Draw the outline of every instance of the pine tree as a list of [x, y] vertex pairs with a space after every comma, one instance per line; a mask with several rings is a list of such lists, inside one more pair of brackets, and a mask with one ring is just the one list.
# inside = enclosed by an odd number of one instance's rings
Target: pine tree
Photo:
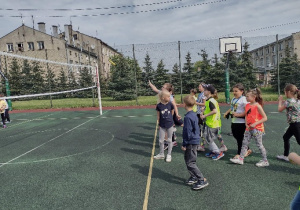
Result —
[[122, 56], [114, 56], [112, 59], [115, 64], [116, 62], [116, 66], [112, 66], [111, 73], [111, 79], [109, 83], [109, 92], [111, 97], [116, 100], [130, 100], [134, 99], [136, 95], [135, 92], [135, 73], [133, 67], [134, 66], [129, 64], [134, 62], [129, 58], [125, 58]]
[[196, 71], [195, 70], [193, 67], [193, 63], [191, 61], [191, 54], [188, 52], [185, 58], [186, 58], [186, 63], [184, 63], [182, 78], [183, 88], [183, 92], [185, 93], [189, 93], [191, 89], [197, 87]]
[[143, 71], [144, 70], [142, 74], [143, 76], [143, 80], [142, 87], [144, 95], [152, 95], [153, 93], [153, 92], [150, 87], [149, 89], [148, 81], [154, 82], [154, 70], [152, 66], [152, 62], [148, 53], [147, 52], [144, 63], [146, 65], [143, 67]]
[[208, 84], [213, 84], [215, 88], [216, 88], [218, 92], [222, 92], [225, 91], [225, 65], [221, 62], [219, 60], [217, 56], [217, 54], [215, 54], [213, 58], [214, 67], [213, 65], [211, 68], [210, 73], [210, 77], [206, 79]]
[[50, 92], [55, 92], [57, 89], [57, 85], [55, 79], [55, 75], [52, 69], [49, 67], [46, 74], [45, 83], [45, 89], [49, 91]]
[[212, 84], [211, 80], [210, 82], [211, 77], [210, 75], [212, 67], [210, 60], [208, 59], [208, 55], [205, 50], [201, 50], [201, 51], [200, 55], [202, 59], [200, 63], [201, 64], [197, 64], [196, 68], [200, 70], [198, 74], [200, 78], [200, 82], [203, 82], [207, 84]]
[[14, 57], [10, 66], [9, 76], [8, 80], [9, 79], [11, 95], [20, 95], [22, 89], [21, 78], [21, 72], [20, 67], [16, 59]]
[[44, 72], [41, 68], [37, 62], [33, 62], [32, 77], [32, 88], [31, 93], [40, 93], [45, 91], [46, 90], [45, 85], [44, 79], [43, 74], [44, 76]]
[[[62, 68], [57, 78], [56, 79], [57, 87], [58, 91], [63, 91], [67, 90], [67, 77], [64, 70]], [[68, 95], [64, 94], [61, 94], [57, 96], [60, 97], [64, 98]]]
[[173, 65], [172, 71], [173, 73], [171, 75], [171, 83], [174, 87], [174, 94], [180, 93], [181, 91], [181, 87], [180, 74], [180, 70], [178, 65], [177, 63]]
[[158, 64], [155, 75], [155, 81], [156, 81], [155, 83], [157, 87], [162, 87], [165, 83], [169, 82], [169, 75], [167, 74], [168, 70], [164, 68], [166, 67], [165, 66], [162, 59], [161, 61], [160, 59], [160, 62]]
[[22, 87], [21, 93], [22, 95], [29, 94], [31, 90], [33, 85], [32, 76], [32, 68], [29, 63], [27, 59], [26, 58], [23, 62], [23, 66], [21, 74], [21, 82], [23, 89]]

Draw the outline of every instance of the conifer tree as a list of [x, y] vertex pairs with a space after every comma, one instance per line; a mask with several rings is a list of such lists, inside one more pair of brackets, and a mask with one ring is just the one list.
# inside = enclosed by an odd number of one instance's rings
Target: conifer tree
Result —
[[162, 59], [161, 61], [160, 59], [160, 63], [159, 61], [155, 74], [155, 83], [157, 87], [162, 87], [165, 83], [170, 82], [169, 75], [167, 74], [168, 70], [164, 68], [166, 67], [165, 66]]
[[177, 63], [175, 63], [172, 69], [173, 74], [172, 72], [171, 77], [171, 83], [174, 87], [174, 94], [180, 93], [181, 91], [181, 86], [180, 75], [180, 71], [179, 67]]
[[32, 88], [31, 92], [34, 93], [40, 93], [45, 91], [45, 84], [43, 74], [44, 76], [44, 72], [41, 68], [37, 62], [33, 62], [32, 75]]
[[14, 57], [10, 66], [9, 77], [9, 78], [11, 95], [20, 95], [22, 87], [21, 80], [21, 72], [20, 67], [16, 59]]
[[150, 87], [149, 89], [148, 81], [155, 82], [154, 74], [155, 74], [154, 70], [152, 66], [152, 62], [148, 53], [147, 53], [145, 58], [143, 70], [142, 77], [143, 77], [143, 81], [142, 86], [144, 95], [152, 95], [153, 93], [153, 92]]
[[27, 59], [26, 58], [23, 62], [23, 65], [21, 75], [21, 83], [23, 88], [21, 89], [21, 93], [22, 95], [29, 94], [31, 90], [33, 85], [32, 76], [32, 68], [29, 63]]

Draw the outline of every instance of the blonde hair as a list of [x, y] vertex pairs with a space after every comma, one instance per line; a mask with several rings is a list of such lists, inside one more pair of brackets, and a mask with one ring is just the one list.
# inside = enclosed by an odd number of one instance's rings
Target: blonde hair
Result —
[[167, 90], [164, 90], [160, 91], [158, 95], [161, 102], [163, 100], [164, 98], [164, 97], [172, 95], [170, 94], [171, 93], [167, 91]]
[[196, 103], [196, 101], [194, 97], [190, 95], [188, 95], [184, 97], [183, 100], [184, 104], [188, 107], [193, 107]]
[[299, 98], [300, 100], [300, 92], [295, 85], [291, 84], [287, 84], [284, 89], [284, 91], [288, 92], [288, 91], [292, 93], [294, 95], [298, 95], [296, 96], [298, 100]]

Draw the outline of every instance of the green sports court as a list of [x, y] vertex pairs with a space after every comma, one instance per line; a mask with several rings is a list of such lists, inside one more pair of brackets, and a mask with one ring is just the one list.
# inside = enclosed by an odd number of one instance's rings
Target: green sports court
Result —
[[[270, 166], [265, 168], [259, 168], [254, 165], [260, 160], [260, 154], [253, 140], [249, 146], [254, 150], [251, 156], [247, 157], [244, 165], [234, 165], [228, 160], [236, 153], [236, 142], [232, 136], [227, 135], [230, 131], [230, 120], [222, 119], [222, 134], [228, 150], [223, 158], [217, 161], [205, 157], [203, 153], [198, 153], [197, 164], [209, 182], [209, 186], [199, 191], [194, 191], [183, 182], [189, 177], [183, 158], [183, 153], [179, 147], [174, 147], [172, 155], [172, 163], [167, 163], [163, 160], [153, 160], [153, 155], [157, 153], [158, 146], [156, 132], [156, 112], [154, 108], [146, 109], [103, 110], [103, 115], [99, 116], [99, 111], [72, 111], [11, 113], [12, 124], [8, 124], [8, 129], [0, 129], [0, 191], [1, 195], [0, 204], [0, 209], [150, 209], [181, 209], [225, 210], [240, 209], [249, 209], [258, 210], [265, 209], [280, 210], [289, 209], [289, 205], [299, 186], [299, 175], [300, 167], [289, 163], [276, 160], [276, 155], [283, 153], [283, 142], [282, 137], [287, 127], [285, 113], [277, 113], [277, 105], [264, 105], [268, 120], [265, 125], [264, 145], [267, 149]], [[300, 153], [300, 147], [292, 137], [291, 142], [291, 151]], [[177, 128], [177, 140], [180, 144], [182, 128]], [[181, 107], [178, 112], [183, 116], [185, 112]], [[228, 107], [223, 105], [220, 110], [224, 112]]]

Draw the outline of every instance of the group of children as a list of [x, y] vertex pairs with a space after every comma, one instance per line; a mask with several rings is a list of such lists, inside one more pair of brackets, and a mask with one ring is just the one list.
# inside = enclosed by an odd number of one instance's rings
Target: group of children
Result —
[[4, 95], [3, 93], [0, 93], [0, 111], [1, 117], [3, 128], [7, 128], [7, 127], [6, 123], [10, 123], [9, 111], [9, 107], [7, 102], [4, 98], [3, 99]]
[[[185, 152], [184, 157], [185, 161], [190, 177], [185, 184], [192, 185], [192, 189], [197, 190], [207, 187], [208, 183], [199, 169], [196, 164], [197, 155], [197, 151], [205, 151], [204, 143], [207, 143], [210, 151], [204, 155], [216, 161], [223, 157], [224, 153], [227, 149], [220, 133], [221, 125], [221, 114], [217, 98], [217, 92], [213, 85], [201, 83], [199, 86], [200, 93], [196, 99], [196, 90], [191, 90], [191, 94], [183, 98], [184, 107], [187, 112], [184, 118], [182, 136], [183, 140], [181, 149]], [[230, 107], [224, 114], [224, 118], [231, 118], [231, 128], [232, 134], [237, 142], [237, 154], [229, 160], [233, 163], [242, 165], [244, 162], [244, 158], [251, 154], [252, 150], [249, 147], [250, 140], [254, 138], [262, 156], [262, 160], [255, 164], [258, 167], [263, 167], [270, 166], [267, 157], [266, 150], [262, 142], [262, 137], [264, 134], [264, 125], [263, 123], [267, 121], [267, 117], [263, 109], [263, 100], [261, 95], [261, 91], [257, 88], [245, 92], [243, 85], [239, 83], [233, 87], [233, 92], [234, 98], [231, 100]], [[180, 120], [180, 116], [173, 95], [173, 90], [169, 91], [164, 85], [160, 92], [149, 80], [150, 87], [159, 94], [160, 102], [156, 105], [158, 123], [160, 127], [159, 132], [159, 143], [160, 153], [153, 157], [156, 159], [164, 159], [164, 141], [167, 140], [168, 144], [168, 150], [166, 162], [171, 162], [172, 142], [172, 136], [174, 132], [174, 123], [173, 118]], [[295, 136], [299, 145], [300, 143], [300, 93], [295, 85], [290, 84], [285, 87], [285, 95], [287, 99], [284, 103], [281, 95], [279, 98], [278, 111], [287, 110], [287, 120], [290, 125], [283, 137], [284, 141], [284, 154], [276, 157], [281, 160], [289, 161], [288, 157], [290, 148], [289, 141], [292, 136]], [[220, 147], [214, 142], [217, 138], [220, 142]], [[197, 105], [197, 110], [194, 106]]]

